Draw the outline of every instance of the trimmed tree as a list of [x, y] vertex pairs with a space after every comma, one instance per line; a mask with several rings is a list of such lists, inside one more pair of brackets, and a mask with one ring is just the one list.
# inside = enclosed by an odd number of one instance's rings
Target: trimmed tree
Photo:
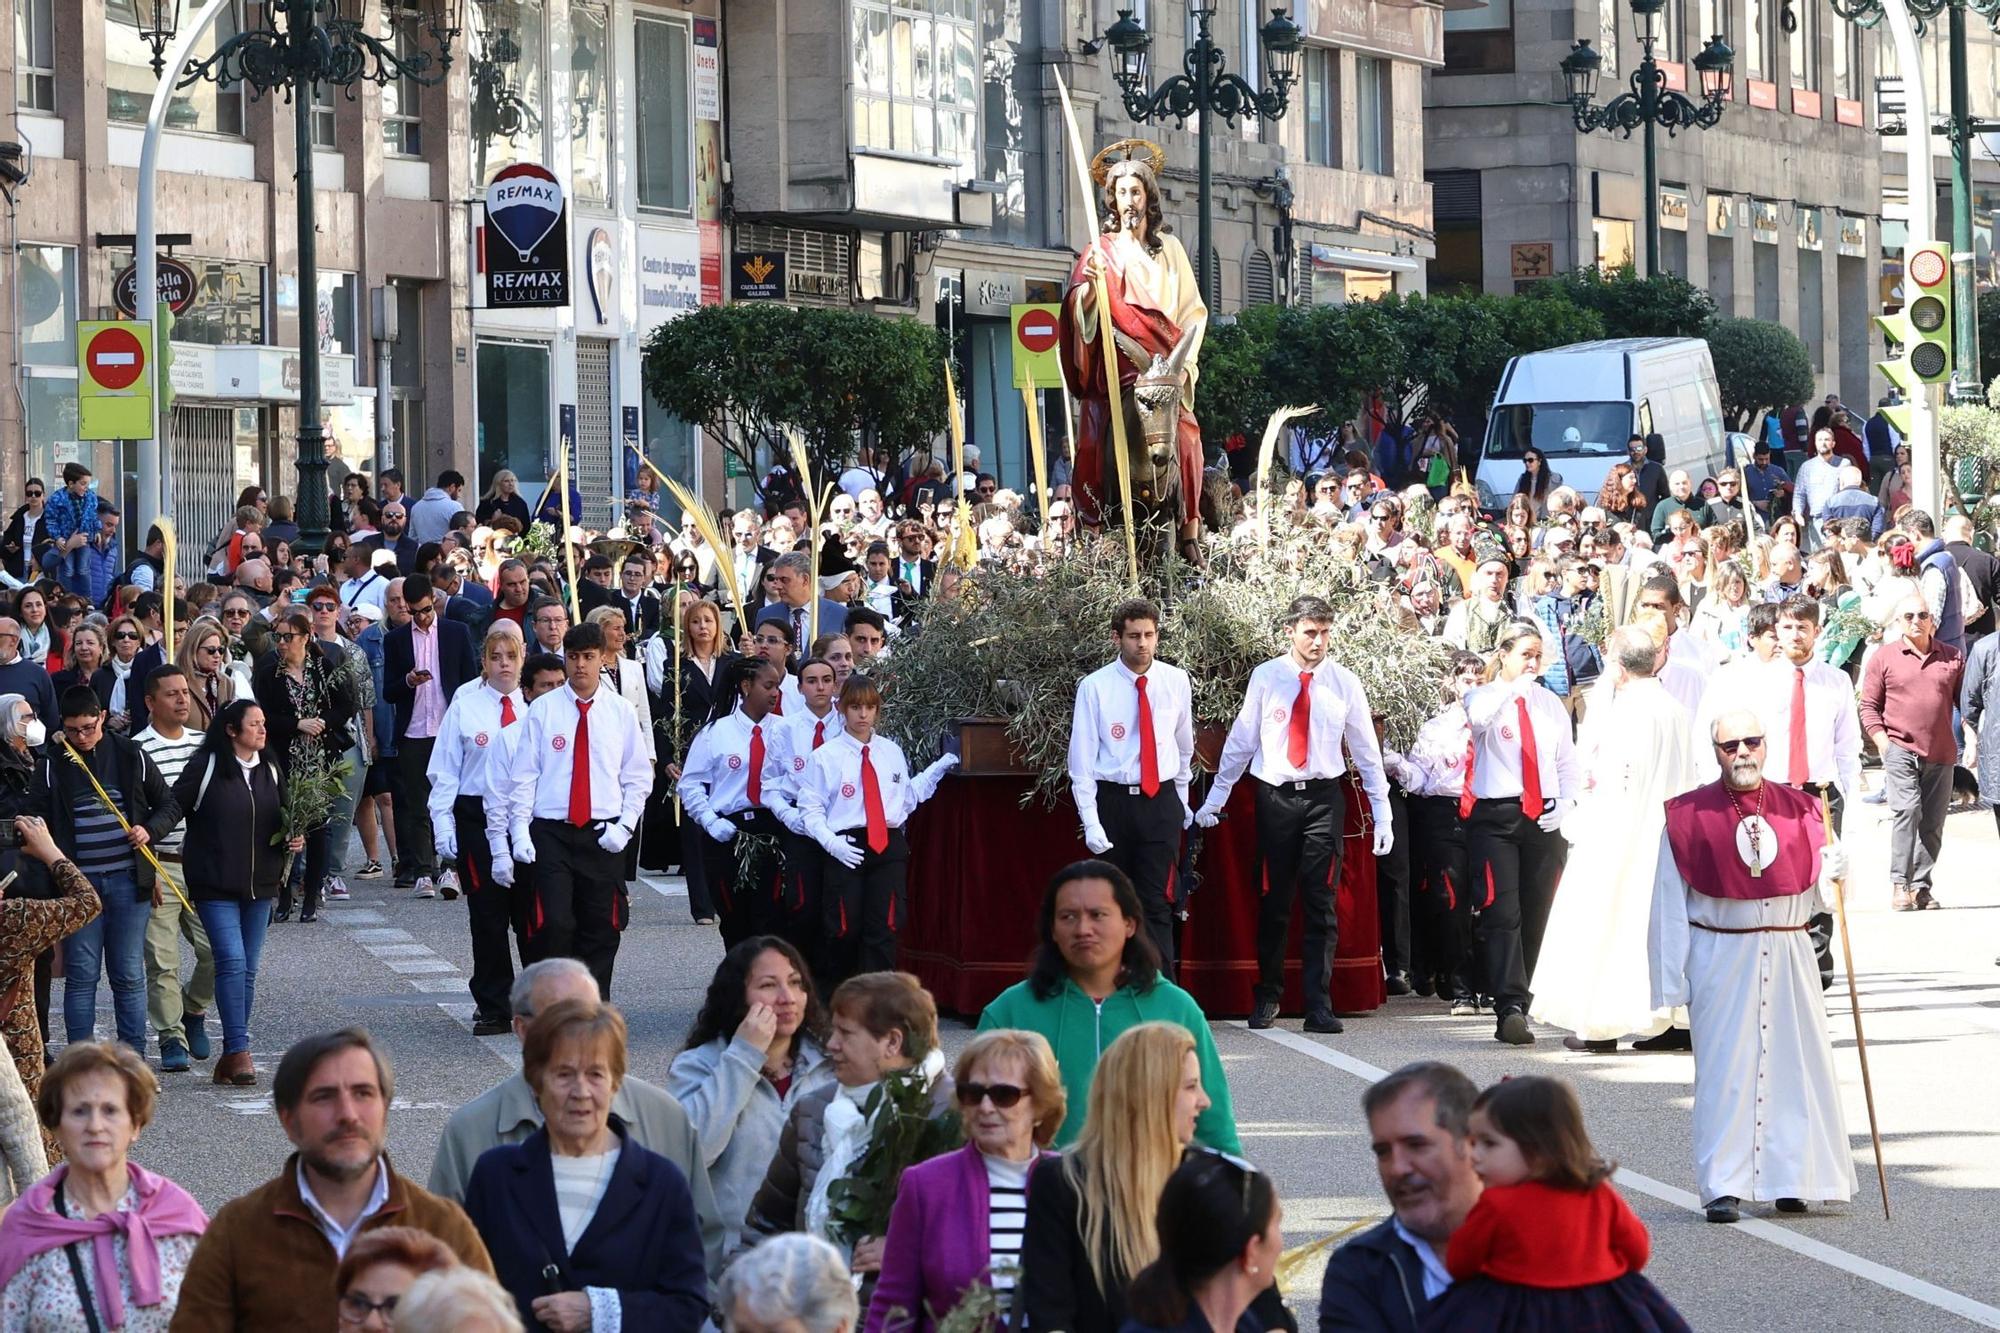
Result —
[[1761, 412], [1809, 399], [1815, 389], [1815, 377], [1808, 350], [1798, 337], [1780, 324], [1745, 318], [1714, 319], [1706, 331], [1727, 426], [1734, 431], [1746, 430]]
[[1590, 265], [1536, 284], [1528, 294], [1540, 298], [1559, 297], [1577, 307], [1595, 312], [1601, 318], [1605, 338], [1668, 337], [1700, 337], [1718, 312], [1710, 295], [1678, 275], [1663, 273], [1642, 278], [1628, 265], [1608, 274]]

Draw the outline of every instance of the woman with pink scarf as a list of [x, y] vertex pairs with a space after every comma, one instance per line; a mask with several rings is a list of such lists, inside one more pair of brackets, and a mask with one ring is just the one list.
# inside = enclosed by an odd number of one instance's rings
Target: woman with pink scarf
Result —
[[171, 1324], [186, 1268], [208, 1219], [193, 1199], [175, 1183], [128, 1162], [127, 1153], [154, 1111], [155, 1079], [139, 1055], [120, 1045], [80, 1042], [69, 1045], [45, 1074], [38, 1100], [38, 1115], [60, 1144], [67, 1162], [28, 1190], [0, 1220], [0, 1333], [163, 1333]]

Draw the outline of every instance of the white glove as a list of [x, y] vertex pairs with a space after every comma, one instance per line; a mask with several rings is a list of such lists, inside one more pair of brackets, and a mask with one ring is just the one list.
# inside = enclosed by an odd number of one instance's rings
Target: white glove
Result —
[[1847, 869], [1847, 861], [1844, 846], [1837, 842], [1830, 842], [1822, 850], [1819, 884], [1824, 890], [1831, 890], [1837, 882], [1844, 880]]
[[1220, 813], [1212, 806], [1206, 804], [1194, 814], [1194, 822], [1204, 829], [1211, 829], [1219, 825]]
[[1544, 832], [1554, 832], [1560, 829], [1568, 811], [1573, 804], [1570, 800], [1559, 798], [1547, 803], [1542, 814], [1537, 819], [1537, 824]]
[[511, 856], [501, 854], [493, 857], [491, 874], [494, 882], [503, 887], [512, 888], [515, 882], [515, 863]]
[[1385, 823], [1378, 823], [1373, 830], [1372, 851], [1377, 858], [1388, 855], [1394, 845], [1393, 827]]
[[435, 851], [441, 860], [454, 859], [459, 853], [453, 821], [434, 821], [433, 827]]
[[703, 823], [703, 827], [710, 837], [719, 843], [728, 843], [738, 834], [738, 828], [734, 823], [720, 817], [713, 816]]
[[608, 825], [598, 840], [600, 847], [608, 853], [616, 855], [624, 851], [632, 836], [632, 831], [616, 821]]
[[1112, 849], [1112, 843], [1100, 825], [1090, 824], [1083, 828], [1083, 839], [1087, 850], [1094, 856], [1100, 856]]
[[935, 774], [940, 777], [958, 767], [961, 761], [959, 755], [953, 754], [943, 754], [926, 770], [927, 775]]
[[835, 834], [825, 840], [822, 845], [830, 856], [843, 867], [851, 870], [857, 868], [864, 859], [863, 849], [854, 839]]
[[528, 822], [522, 821], [514, 824], [511, 829], [510, 840], [513, 860], [521, 864], [533, 864], [536, 859], [536, 851]]
[[807, 832], [805, 828], [803, 818], [795, 808], [788, 811], [774, 807], [772, 811], [775, 816], [783, 827], [795, 835], [806, 836]]
[[1192, 825], [1194, 818], [1194, 810], [1184, 806], [1183, 827], [1184, 830]]

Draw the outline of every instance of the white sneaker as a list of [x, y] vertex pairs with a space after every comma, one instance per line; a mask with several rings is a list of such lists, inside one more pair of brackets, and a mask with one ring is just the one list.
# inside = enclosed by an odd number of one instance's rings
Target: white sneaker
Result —
[[416, 882], [412, 896], [416, 899], [432, 899], [437, 897], [437, 891], [431, 876], [421, 876]]
[[461, 892], [459, 882], [454, 869], [444, 868], [437, 879], [437, 889], [444, 900], [453, 900], [459, 897]]
[[329, 877], [323, 897], [327, 901], [351, 901], [351, 895], [342, 878], [337, 875]]

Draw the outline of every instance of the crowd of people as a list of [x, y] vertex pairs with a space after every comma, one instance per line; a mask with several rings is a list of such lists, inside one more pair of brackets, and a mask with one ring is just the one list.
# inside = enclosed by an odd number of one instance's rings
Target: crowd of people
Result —
[[[1114, 610], [1110, 662], [1079, 684], [1067, 766], [1087, 860], [1058, 872], [1041, 901], [1036, 955], [947, 1071], [932, 999], [895, 965], [908, 902], [906, 825], [957, 761], [915, 770], [881, 727], [885, 698], [872, 670], [956, 583], [953, 491], [975, 498], [975, 558], [1031, 563], [1085, 539], [1059, 491], [1044, 530], [983, 472], [848, 470], [819, 533], [795, 488], [767, 478], [765, 509], [721, 514], [728, 550], [660, 523], [643, 486], [612, 534], [537, 546], [535, 522], [579, 497], [527, 502], [507, 473], [470, 509], [455, 471], [414, 499], [397, 473], [341, 476], [326, 553], [295, 555], [291, 504], [252, 487], [192, 582], [170, 576], [158, 531], [126, 570], [104, 567], [118, 517], [74, 463], [54, 498], [37, 481], [1, 544], [0, 792], [20, 877], [0, 897], [0, 1127], [18, 1202], [0, 1227], [0, 1328], [62, 1328], [45, 1306], [99, 1327], [697, 1328], [712, 1309], [734, 1326], [927, 1327], [978, 1282], [1035, 1328], [1291, 1327], [1272, 1281], [1281, 1210], [1267, 1180], [1240, 1157], [1227, 1079], [1200, 1005], [1175, 983], [1180, 927], [1174, 887], [1185, 831], [1254, 801], [1261, 875], [1253, 1029], [1279, 1021], [1292, 903], [1304, 903], [1305, 1030], [1339, 1034], [1331, 992], [1346, 801], [1365, 801], [1387, 989], [1492, 1017], [1500, 1042], [1528, 1044], [1540, 1019], [1578, 1051], [1694, 1049], [1696, 1167], [1710, 1220], [1735, 1221], [1745, 1199], [1792, 1212], [1854, 1192], [1819, 993], [1832, 974], [1826, 904], [1845, 879], [1838, 830], [1872, 747], [1893, 829], [1889, 901], [1899, 911], [1937, 906], [1934, 872], [1962, 734], [1995, 734], [1984, 792], [2000, 797], [2000, 683], [1991, 634], [1999, 569], [1965, 516], [1934, 517], [1859, 484], [1828, 429], [1794, 474], [1768, 461], [1701, 479], [1661, 470], [1641, 436], [1593, 504], [1535, 459], [1497, 516], [1429, 460], [1456, 456], [1440, 423], [1392, 464], [1425, 477], [1393, 491], [1357, 448], [1341, 473], [1302, 477], [1263, 501], [1347, 560], [1398, 625], [1450, 647], [1433, 715], [1403, 752], [1386, 748], [1321, 597], [1298, 597], [1280, 626], [1283, 652], [1254, 672], [1212, 782], [1195, 775], [1191, 686], [1144, 599]], [[1479, 1095], [1454, 1070], [1425, 1065], [1370, 1091], [1370, 1127], [1421, 1102], [1435, 1131], [1376, 1137], [1395, 1227], [1350, 1241], [1329, 1269], [1322, 1328], [1517, 1327], [1548, 1317], [1667, 1329], [1679, 1320], [1640, 1275], [1647, 1249], [1563, 1086], [1526, 1078]], [[279, 1119], [299, 1152], [269, 1184], [207, 1218], [178, 1187], [125, 1161], [156, 1096], [149, 1041], [164, 1075], [212, 1061], [215, 1083], [255, 1085], [248, 1038], [267, 933], [350, 897], [347, 875], [467, 905], [476, 1032], [520, 1041], [522, 1071], [454, 1114], [422, 1190], [381, 1152], [393, 1077], [386, 1056], [358, 1029], [299, 1042], [271, 1078]], [[608, 999], [637, 874], [676, 867], [727, 952], [664, 1087], [628, 1074], [625, 1022]], [[896, 1117], [945, 1121], [963, 1146], [894, 1168], [893, 1209], [862, 1225]], [[63, 1055], [45, 1070], [55, 955], [61, 954]], [[109, 983], [117, 1042], [95, 1041], [99, 980]], [[1255, 499], [1216, 542], [1262, 539]], [[1557, 898], [1566, 874], [1610, 887]]]

